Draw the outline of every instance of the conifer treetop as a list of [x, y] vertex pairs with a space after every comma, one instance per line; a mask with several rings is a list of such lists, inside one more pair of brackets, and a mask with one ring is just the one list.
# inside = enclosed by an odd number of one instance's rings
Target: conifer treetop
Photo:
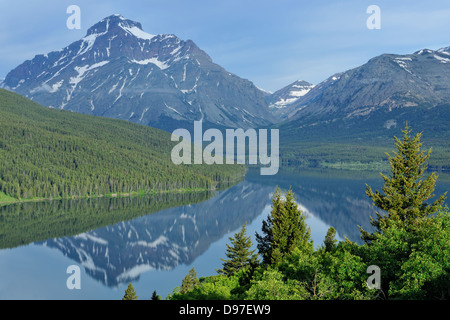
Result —
[[429, 216], [435, 213], [441, 209], [446, 198], [446, 193], [430, 204], [426, 201], [436, 196], [433, 194], [438, 176], [435, 172], [431, 173], [428, 177], [424, 178], [425, 173], [428, 168], [426, 163], [431, 154], [431, 148], [426, 152], [422, 150], [421, 133], [417, 133], [413, 138], [411, 135], [411, 130], [408, 124], [402, 132], [403, 136], [402, 140], [394, 136], [395, 144], [397, 150], [393, 152], [393, 157], [387, 153], [391, 170], [390, 175], [380, 174], [384, 181], [382, 189], [382, 194], [379, 190], [373, 191], [370, 186], [366, 186], [366, 194], [373, 200], [373, 205], [387, 214], [376, 212], [377, 219], [371, 218], [371, 223], [376, 229], [375, 233], [370, 233], [359, 227], [361, 232], [361, 238], [367, 242], [375, 240], [382, 230], [393, 224], [397, 224], [401, 227], [412, 227], [423, 222]]

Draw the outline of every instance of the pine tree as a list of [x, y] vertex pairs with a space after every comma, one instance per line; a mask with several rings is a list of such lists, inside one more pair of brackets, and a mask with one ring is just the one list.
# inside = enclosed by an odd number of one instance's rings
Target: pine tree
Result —
[[285, 200], [283, 199], [279, 188], [276, 188], [272, 201], [272, 210], [266, 221], [263, 221], [262, 231], [264, 235], [255, 234], [258, 244], [258, 249], [263, 258], [263, 262], [267, 264], [275, 264], [280, 261], [283, 257], [297, 247], [304, 248], [310, 244], [310, 230], [305, 221], [305, 216], [299, 208], [294, 197], [292, 190], [290, 188], [285, 194]]
[[256, 264], [258, 260], [258, 256], [255, 253], [256, 250], [250, 250], [253, 245], [250, 236], [245, 235], [247, 231], [246, 226], [246, 222], [242, 227], [240, 231], [234, 234], [234, 237], [229, 237], [230, 243], [231, 241], [231, 246], [227, 244], [227, 250], [226, 255], [229, 260], [221, 259], [224, 263], [223, 264], [223, 268], [216, 271], [220, 274], [224, 274], [228, 276], [232, 275], [236, 272], [240, 270], [245, 269], [252, 266]]
[[125, 291], [125, 293], [122, 299], [123, 300], [137, 300], [138, 298], [138, 296], [137, 296], [134, 288], [132, 284], [130, 283], [129, 283], [128, 287]]
[[195, 270], [195, 268], [192, 268], [187, 275], [183, 278], [180, 290], [180, 293], [184, 294], [187, 293], [195, 288], [195, 287], [200, 285], [199, 279], [197, 278], [197, 274]]
[[267, 219], [262, 221], [262, 231], [263, 235], [256, 233], [257, 247], [263, 259], [263, 263], [267, 264], [271, 264], [272, 251], [273, 235], [272, 228], [273, 230], [274, 219], [276, 218], [282, 207], [282, 202], [280, 189], [277, 187], [274, 194], [272, 198], [272, 210], [270, 214]]
[[161, 300], [161, 296], [157, 294], [156, 290], [155, 290], [152, 295], [151, 300]]
[[324, 242], [325, 251], [327, 252], [331, 252], [332, 251], [336, 248], [336, 244], [337, 240], [335, 239], [336, 231], [333, 227], [329, 227]]
[[385, 228], [394, 223], [404, 228], [408, 228], [416, 226], [421, 223], [429, 216], [441, 209], [446, 198], [446, 194], [441, 196], [431, 204], [425, 202], [434, 197], [435, 184], [438, 178], [437, 174], [433, 172], [425, 179], [423, 179], [427, 167], [426, 163], [431, 154], [431, 147], [426, 154], [421, 148], [421, 133], [417, 133], [412, 139], [409, 125], [403, 131], [403, 140], [394, 137], [397, 150], [392, 157], [388, 154], [391, 171], [390, 177], [380, 173], [384, 181], [384, 186], [382, 187], [383, 195], [378, 191], [373, 191], [368, 185], [366, 188], [366, 194], [373, 200], [373, 205], [386, 212], [388, 214], [381, 214], [376, 211], [377, 218], [376, 220], [371, 217], [371, 224], [375, 227], [376, 231], [372, 233], [367, 232], [360, 227], [361, 237], [365, 242], [369, 243], [377, 238]]

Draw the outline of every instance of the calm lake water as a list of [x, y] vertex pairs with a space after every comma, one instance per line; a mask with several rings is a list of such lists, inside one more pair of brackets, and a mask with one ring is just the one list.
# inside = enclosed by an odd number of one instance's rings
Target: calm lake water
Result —
[[[255, 244], [255, 232], [261, 232], [261, 226], [271, 209], [271, 195], [278, 185], [283, 191], [291, 187], [297, 197], [297, 201], [307, 216], [306, 220], [311, 229], [311, 234], [316, 246], [321, 246], [329, 225], [337, 230], [337, 237], [339, 241], [346, 237], [360, 244], [358, 224], [370, 230], [369, 216], [375, 216], [375, 210], [365, 192], [366, 183], [373, 188], [380, 189], [383, 182], [378, 174], [312, 171], [281, 171], [275, 176], [259, 176], [259, 170], [250, 170], [244, 181], [228, 189], [211, 194], [179, 195], [163, 195], [140, 198], [106, 199], [67, 201], [58, 201], [5, 206], [0, 208], [0, 299], [121, 299], [128, 284], [132, 283], [140, 299], [150, 299], [154, 290], [164, 298], [178, 286], [191, 268], [195, 268], [199, 277], [213, 275], [222, 264], [229, 238], [247, 221], [247, 231]], [[68, 290], [66, 283], [70, 275], [66, 269], [74, 264], [81, 269], [80, 289]], [[450, 182], [440, 180], [435, 192], [437, 196], [450, 189]]]

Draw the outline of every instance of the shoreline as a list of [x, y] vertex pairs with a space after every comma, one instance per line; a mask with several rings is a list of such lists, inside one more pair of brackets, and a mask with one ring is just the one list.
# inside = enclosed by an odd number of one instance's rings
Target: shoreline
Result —
[[0, 206], [12, 204], [26, 203], [33, 202], [39, 202], [61, 200], [69, 200], [90, 199], [94, 199], [107, 197], [111, 198], [128, 197], [132, 197], [152, 195], [167, 193], [183, 193], [206, 192], [212, 192], [218, 190], [218, 189], [195, 188], [191, 189], [186, 188], [182, 189], [165, 190], [158, 190], [160, 191], [153, 190], [149, 192], [136, 192], [120, 193], [116, 192], [114, 193], [97, 195], [89, 196], [74, 196], [66, 197], [44, 198], [22, 199], [17, 199], [9, 201], [4, 201], [0, 202]]
[[124, 197], [131, 197], [153, 195], [167, 193], [183, 193], [206, 192], [212, 192], [227, 189], [232, 186], [244, 180], [248, 172], [247, 166], [242, 176], [233, 180], [228, 182], [226, 186], [221, 185], [221, 183], [217, 183], [217, 185], [212, 188], [182, 188], [166, 190], [153, 190], [147, 191], [143, 190], [139, 191], [126, 192], [122, 193], [118, 192], [114, 192], [106, 194], [97, 195], [73, 196], [66, 197], [44, 198], [20, 199], [14, 198], [0, 191], [0, 199], [3, 197], [15, 200], [4, 201], [0, 200], [0, 207], [7, 205], [14, 204], [34, 202], [39, 202], [61, 200], [93, 199], [107, 197], [113, 198]]

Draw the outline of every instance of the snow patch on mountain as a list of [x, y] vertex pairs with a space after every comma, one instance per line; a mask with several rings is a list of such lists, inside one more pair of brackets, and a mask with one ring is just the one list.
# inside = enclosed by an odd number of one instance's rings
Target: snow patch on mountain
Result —
[[74, 70], [78, 72], [78, 75], [75, 77], [70, 78], [70, 79], [69, 83], [77, 85], [77, 84], [83, 80], [84, 76], [85, 73], [92, 70], [102, 66], [110, 62], [108, 61], [101, 61], [103, 62], [96, 63], [90, 66], [88, 65], [81, 67], [74, 67]]
[[63, 79], [59, 81], [52, 85], [51, 90], [49, 90], [50, 93], [54, 93], [57, 92], [62, 85], [64, 81]]
[[76, 57], [84, 54], [91, 49], [94, 45], [97, 38], [101, 36], [106, 34], [108, 32], [104, 32], [102, 33], [97, 33], [88, 35], [81, 39], [82, 40], [79, 51], [77, 52]]
[[137, 38], [145, 40], [151, 40], [156, 36], [148, 33], [147, 33], [135, 26], [131, 27], [123, 26], [121, 26], [123, 29], [129, 33]]
[[444, 48], [439, 49], [436, 51], [442, 54], [449, 55], [450, 55], [450, 47], [446, 47]]
[[411, 70], [409, 70], [407, 61], [412, 61], [412, 59], [408, 57], [399, 57], [394, 59], [394, 61], [403, 69], [409, 73], [412, 74]]
[[445, 58], [435, 54], [434, 55], [433, 54], [434, 58], [438, 60], [442, 63], [449, 63], [450, 61], [450, 59], [449, 58]]
[[153, 58], [141, 60], [136, 60], [134, 59], [130, 60], [130, 62], [139, 64], [144, 65], [151, 64], [149, 63], [156, 65], [159, 69], [164, 70], [170, 67], [170, 65], [166, 63], [168, 62], [163, 62], [154, 57]]
[[180, 115], [183, 115], [181, 113], [172, 107], [168, 106], [167, 103], [164, 102], [165, 106], [169, 109], [175, 112]]

